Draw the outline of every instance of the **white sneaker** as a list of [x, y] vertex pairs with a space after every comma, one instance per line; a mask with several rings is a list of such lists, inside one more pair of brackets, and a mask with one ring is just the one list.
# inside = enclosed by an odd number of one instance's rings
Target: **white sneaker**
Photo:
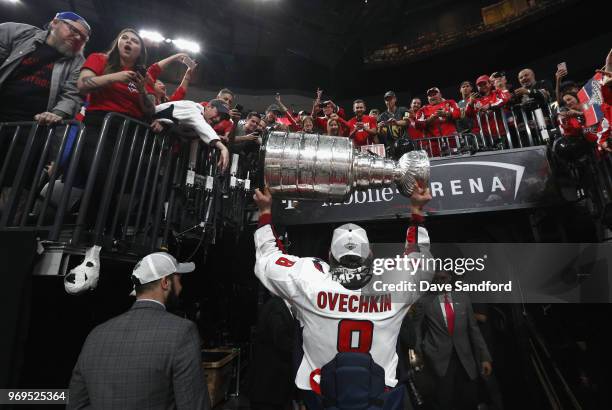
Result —
[[99, 276], [100, 262], [99, 255], [101, 247], [97, 245], [87, 249], [83, 262], [71, 270], [64, 278], [64, 286], [67, 293], [72, 294], [80, 294], [88, 290], [92, 290], [97, 287]]

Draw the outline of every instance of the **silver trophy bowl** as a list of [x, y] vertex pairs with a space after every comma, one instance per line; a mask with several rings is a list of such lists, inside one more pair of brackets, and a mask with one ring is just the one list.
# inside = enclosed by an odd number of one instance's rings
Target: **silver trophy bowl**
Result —
[[426, 151], [412, 151], [405, 154], [397, 161], [365, 153], [358, 153], [353, 147], [350, 138], [294, 132], [271, 131], [265, 136], [260, 153], [260, 172], [263, 178], [260, 184], [266, 184], [276, 199], [299, 200], [309, 200], [329, 202], [343, 202], [356, 190], [365, 190], [372, 188], [388, 187], [394, 183], [401, 194], [411, 196], [417, 183], [425, 186], [429, 186], [430, 166]]

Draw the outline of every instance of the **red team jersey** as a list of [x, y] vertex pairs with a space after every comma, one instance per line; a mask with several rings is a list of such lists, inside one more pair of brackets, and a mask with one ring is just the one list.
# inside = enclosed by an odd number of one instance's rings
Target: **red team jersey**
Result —
[[416, 113], [414, 117], [414, 118], [409, 117], [408, 115], [403, 118], [407, 121], [407, 133], [410, 139], [414, 140], [419, 139], [424, 137], [424, 133], [422, 128], [419, 125], [416, 119]]
[[[446, 136], [454, 134], [457, 132], [455, 124], [455, 121], [460, 118], [461, 111], [454, 100], [444, 100], [437, 104], [429, 104], [420, 108], [416, 115], [417, 124], [424, 132], [425, 136], [430, 137]], [[437, 117], [428, 125], [426, 124], [426, 120], [440, 109], [451, 114], [451, 118], [449, 119], [445, 117]]]
[[582, 118], [571, 117], [566, 119], [560, 119], [559, 123], [562, 135], [569, 137], [583, 137], [589, 141], [601, 145], [611, 136], [611, 129], [610, 125], [612, 121], [612, 106], [604, 103], [601, 107], [604, 114], [604, 118], [600, 122], [589, 127], [586, 127]]
[[[444, 100], [437, 104], [428, 104], [417, 111], [416, 118], [416, 126], [423, 131], [424, 137], [437, 137], [453, 135], [457, 133], [455, 122], [461, 115], [460, 109], [454, 100]], [[429, 142], [417, 146], [427, 151], [430, 156], [437, 157], [441, 155], [442, 146], [441, 141], [433, 140]], [[427, 119], [434, 114], [440, 109], [451, 114], [451, 118], [443, 117], [437, 117], [427, 125]], [[456, 147], [456, 142], [454, 138], [449, 138], [448, 143], [450, 147]]]
[[[359, 147], [365, 145], [371, 145], [373, 142], [373, 137], [369, 133], [364, 130], [356, 131], [354, 134], [355, 125], [358, 121], [357, 117], [352, 117], [348, 122], [350, 133], [353, 133], [351, 138], [353, 139], [353, 143], [355, 147]], [[376, 118], [366, 115], [362, 115], [361, 121], [364, 125], [364, 129], [376, 129], [377, 127]]]
[[[140, 98], [139, 92], [133, 83], [125, 83], [117, 82], [89, 93], [89, 103], [86, 111], [108, 111], [121, 113], [139, 119], [145, 117], [139, 104]], [[81, 69], [88, 69], [94, 72], [98, 76], [103, 75], [107, 62], [107, 56], [103, 53], [93, 53], [87, 58]], [[128, 71], [125, 67], [122, 71]]]
[[[465, 115], [474, 118], [473, 124], [473, 133], [478, 134], [480, 131], [477, 118], [478, 110], [483, 106], [488, 105], [492, 108], [501, 107], [505, 106], [511, 98], [511, 94], [506, 90], [502, 90], [494, 89], [487, 96], [483, 96], [475, 100], [474, 104], [466, 104]], [[485, 116], [483, 113], [480, 117], [483, 130], [483, 134], [488, 136], [490, 134], [497, 137], [504, 137], [505, 135], [503, 121], [499, 113], [493, 114], [492, 112], [488, 112]], [[489, 128], [490, 127], [491, 131], [489, 134]]]
[[[302, 258], [285, 254], [279, 247], [274, 231], [270, 223], [270, 215], [266, 214], [260, 220], [260, 226], [255, 233], [256, 260], [255, 273], [267, 289], [289, 302], [297, 311], [296, 317], [303, 326], [303, 347], [304, 353], [295, 381], [298, 388], [317, 392], [320, 379], [320, 369], [340, 352], [353, 352], [370, 353], [374, 361], [385, 369], [385, 384], [392, 388], [397, 384], [396, 373], [398, 358], [396, 351], [396, 343], [404, 316], [411, 303], [415, 302], [419, 295], [417, 292], [395, 292], [392, 300], [391, 293], [379, 293], [375, 296], [362, 294], [362, 290], [349, 290], [333, 279], [328, 264], [316, 258]], [[427, 251], [430, 239], [425, 228], [413, 225], [408, 228], [406, 253], [416, 256], [412, 251], [419, 244]], [[431, 280], [432, 273], [419, 272], [415, 275], [406, 274], [405, 281]]]

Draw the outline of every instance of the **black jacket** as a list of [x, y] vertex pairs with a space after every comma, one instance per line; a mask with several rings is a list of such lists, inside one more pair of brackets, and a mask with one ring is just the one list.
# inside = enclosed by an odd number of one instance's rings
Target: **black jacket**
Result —
[[292, 354], [294, 346], [294, 319], [284, 301], [279, 297], [274, 296], [261, 307], [254, 339], [254, 352], [250, 372], [249, 399], [253, 402], [282, 405], [290, 401], [295, 386], [292, 374], [293, 363]]

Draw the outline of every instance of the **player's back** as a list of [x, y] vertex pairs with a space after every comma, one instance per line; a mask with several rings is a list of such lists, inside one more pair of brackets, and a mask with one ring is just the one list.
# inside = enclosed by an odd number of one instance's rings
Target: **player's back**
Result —
[[[385, 369], [385, 383], [392, 388], [397, 382], [395, 375], [397, 366], [396, 343], [402, 320], [408, 306], [404, 303], [392, 303], [391, 293], [377, 294], [367, 294], [361, 290], [349, 290], [331, 278], [331, 274], [319, 274], [319, 277], [302, 289], [303, 293], [293, 300], [298, 312], [298, 318], [303, 325], [304, 357], [299, 369], [296, 381], [300, 389], [311, 389], [311, 380], [322, 366], [330, 362], [338, 352], [358, 352], [371, 354], [373, 361]], [[304, 264], [308, 264], [308, 258], [303, 258]]]

